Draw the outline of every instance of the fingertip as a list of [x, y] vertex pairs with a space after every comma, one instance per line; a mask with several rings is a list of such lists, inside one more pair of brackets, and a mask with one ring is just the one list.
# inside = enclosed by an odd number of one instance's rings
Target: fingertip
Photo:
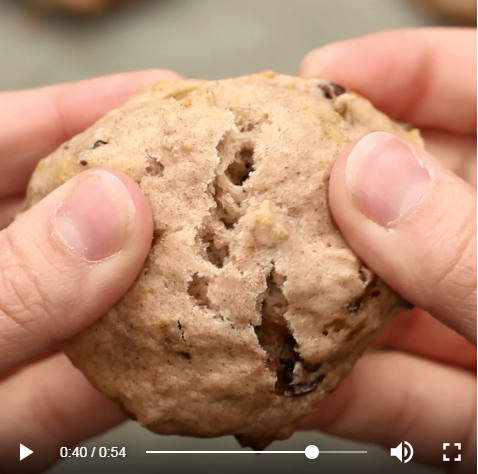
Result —
[[318, 48], [308, 53], [304, 58], [299, 67], [299, 76], [306, 78], [317, 78], [334, 79], [333, 77], [329, 77], [333, 71], [330, 71], [335, 49], [338, 43], [333, 44]]
[[309, 52], [304, 58], [301, 63], [299, 67], [298, 75], [305, 78], [309, 79], [318, 77], [317, 72], [317, 57], [320, 57], [321, 48], [319, 48]]
[[315, 50], [308, 54], [300, 67], [299, 74], [307, 78], [320, 77], [332, 80], [368, 98], [376, 107], [395, 119], [408, 122], [416, 125], [468, 133], [476, 133], [476, 82], [476, 30], [461, 28], [425, 28], [382, 31], [357, 38], [340, 41]]

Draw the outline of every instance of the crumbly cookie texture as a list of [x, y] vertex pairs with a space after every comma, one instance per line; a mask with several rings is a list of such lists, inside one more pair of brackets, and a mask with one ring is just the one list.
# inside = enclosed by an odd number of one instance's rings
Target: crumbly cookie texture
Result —
[[354, 363], [403, 306], [403, 301], [354, 255], [333, 222], [327, 202], [327, 185], [332, 164], [346, 144], [370, 131], [385, 130], [422, 144], [417, 130], [408, 131], [376, 110], [367, 100], [325, 80], [306, 79], [265, 73], [218, 81], [178, 80], [159, 83], [113, 111], [39, 163], [28, 189], [27, 208], [80, 171], [100, 166], [119, 169], [136, 181], [149, 199], [154, 217], [154, 237], [149, 257], [136, 283], [120, 302], [92, 326], [65, 344], [66, 354], [97, 388], [119, 402], [128, 414], [155, 433], [210, 437], [235, 434], [241, 444], [261, 449], [273, 441], [291, 436], [295, 420], [313, 411], [319, 401], [349, 373]]
[[128, 0], [31, 0], [33, 4], [47, 10], [57, 10], [80, 14], [86, 14], [86, 15], [102, 13], [116, 5], [123, 3]]
[[414, 0], [427, 9], [440, 15], [447, 17], [456, 21], [468, 24], [474, 24], [476, 27], [477, 15], [477, 0]]

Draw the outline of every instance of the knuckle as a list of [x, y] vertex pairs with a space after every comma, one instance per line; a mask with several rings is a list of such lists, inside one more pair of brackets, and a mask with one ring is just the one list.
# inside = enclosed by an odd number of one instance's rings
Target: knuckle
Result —
[[454, 229], [452, 236], [447, 236], [447, 241], [443, 243], [445, 249], [448, 249], [448, 255], [445, 255], [444, 263], [441, 269], [437, 272], [435, 282], [437, 286], [453, 287], [454, 291], [460, 299], [467, 299], [472, 298], [476, 293], [477, 278], [476, 271], [476, 248], [477, 244], [476, 225], [476, 206], [470, 215], [463, 219], [462, 223]]

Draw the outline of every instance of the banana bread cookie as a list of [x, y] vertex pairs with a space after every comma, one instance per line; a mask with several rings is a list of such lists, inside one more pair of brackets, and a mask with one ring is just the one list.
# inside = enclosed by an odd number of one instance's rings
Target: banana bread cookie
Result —
[[219, 81], [175, 80], [158, 83], [113, 111], [39, 163], [28, 189], [27, 208], [80, 171], [100, 166], [119, 169], [136, 181], [149, 199], [156, 225], [150, 255], [137, 281], [121, 301], [92, 326], [65, 344], [65, 350], [72, 361], [98, 389], [119, 402], [130, 416], [155, 433], [210, 437], [235, 434], [241, 444], [261, 449], [273, 441], [291, 436], [295, 420], [313, 411], [319, 401], [346, 376], [360, 356], [403, 306], [403, 301], [357, 258], [347, 245], [331, 217], [327, 201], [327, 185], [332, 164], [340, 151], [351, 141], [371, 131], [385, 130], [421, 143], [417, 130], [408, 131], [375, 109], [366, 99], [326, 80], [304, 79], [269, 72]]

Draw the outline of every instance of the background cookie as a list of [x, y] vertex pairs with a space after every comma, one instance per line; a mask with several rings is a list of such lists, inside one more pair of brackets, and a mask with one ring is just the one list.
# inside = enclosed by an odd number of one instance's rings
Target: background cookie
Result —
[[357, 359], [400, 309], [401, 300], [354, 256], [332, 221], [327, 204], [327, 184], [332, 163], [347, 143], [373, 130], [387, 130], [422, 143], [416, 131], [407, 131], [374, 109], [368, 101], [325, 80], [308, 80], [266, 73], [220, 81], [170, 81], [158, 84], [108, 114], [87, 131], [68, 142], [39, 164], [28, 189], [27, 208], [70, 178], [88, 167], [109, 166], [122, 170], [138, 182], [149, 199], [154, 214], [155, 234], [150, 256], [137, 282], [126, 296], [98, 322], [66, 344], [65, 351], [96, 387], [120, 402], [126, 411], [146, 427], [158, 433], [208, 437], [234, 433], [242, 444], [262, 448], [275, 439], [284, 439], [293, 433], [293, 422], [307, 413], [348, 374]]
[[129, 0], [32, 0], [33, 4], [38, 6], [47, 10], [57, 10], [80, 14], [98, 14], [103, 12], [118, 4], [124, 3]]
[[437, 13], [441, 15], [463, 23], [472, 24], [476, 25], [477, 15], [477, 0], [413, 0], [430, 11]]

